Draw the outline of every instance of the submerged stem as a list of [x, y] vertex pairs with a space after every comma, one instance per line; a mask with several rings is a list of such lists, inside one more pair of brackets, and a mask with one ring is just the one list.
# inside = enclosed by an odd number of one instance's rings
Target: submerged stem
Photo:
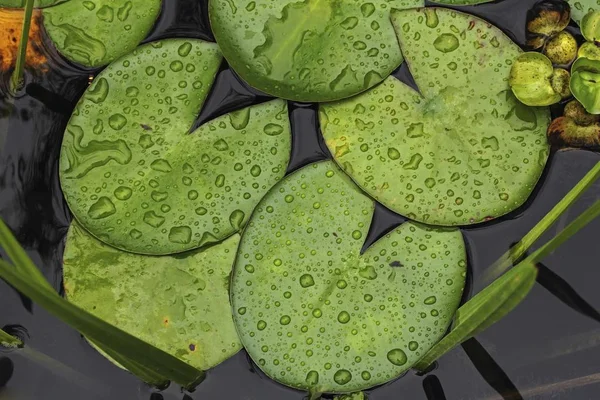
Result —
[[33, 11], [35, 0], [26, 0], [23, 23], [19, 45], [15, 68], [11, 78], [11, 89], [13, 93], [19, 90], [23, 82], [23, 75], [26, 62], [26, 54]]

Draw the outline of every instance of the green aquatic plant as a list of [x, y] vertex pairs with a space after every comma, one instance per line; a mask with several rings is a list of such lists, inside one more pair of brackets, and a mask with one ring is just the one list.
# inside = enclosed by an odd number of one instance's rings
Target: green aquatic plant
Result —
[[463, 225], [477, 223], [506, 214], [523, 204], [533, 189], [546, 163], [548, 151], [545, 134], [550, 118], [548, 109], [527, 107], [515, 99], [508, 84], [510, 61], [520, 55], [520, 49], [498, 29], [475, 17], [447, 9], [427, 8], [392, 12], [392, 18], [404, 55], [421, 93], [414, 90], [393, 77], [389, 77], [379, 86], [358, 96], [335, 103], [321, 104], [319, 117], [324, 138], [334, 158], [362, 189], [391, 210], [421, 222], [439, 225]]
[[123, 250], [155, 255], [176, 253], [216, 243], [239, 231], [260, 199], [285, 173], [291, 150], [291, 136], [286, 103], [281, 100], [274, 100], [225, 115], [205, 124], [192, 133], [188, 134], [198, 111], [208, 94], [221, 61], [219, 50], [214, 44], [197, 40], [172, 39], [145, 45], [112, 64], [97, 77], [81, 99], [67, 126], [60, 159], [61, 185], [70, 208], [83, 227], [104, 242]]
[[241, 347], [230, 312], [229, 293], [229, 277], [239, 241], [239, 235], [235, 235], [203, 251], [197, 250], [174, 256], [151, 257], [120, 251], [97, 240], [74, 221], [68, 232], [64, 251], [63, 278], [66, 298], [72, 303], [93, 315], [170, 354], [201, 370], [210, 369], [239, 351]]
[[97, 67], [105, 65], [130, 52], [148, 35], [161, 10], [162, 0], [129, 0], [125, 1], [103, 0], [77, 0], [63, 3], [43, 10], [43, 21], [46, 32], [60, 53], [70, 60], [87, 67]]
[[573, 64], [571, 68], [570, 89], [573, 95], [585, 108], [588, 113], [593, 114], [600, 114], [600, 60], [594, 60], [586, 58], [578, 58]]
[[597, 0], [566, 0], [571, 6], [571, 16], [581, 27], [582, 19], [589, 13], [600, 9], [600, 4], [598, 4]]
[[554, 119], [548, 129], [548, 140], [554, 145], [562, 147], [572, 147], [579, 148], [596, 149], [600, 148], [600, 115], [589, 114], [578, 100], [573, 100], [566, 105], [564, 111], [564, 116]]
[[541, 49], [546, 43], [546, 42], [565, 29], [568, 25], [570, 21], [571, 9], [568, 3], [562, 0], [537, 1], [532, 8], [527, 13], [526, 34], [528, 46], [533, 49]]
[[[551, 61], [545, 55], [535, 52], [528, 52], [520, 55], [516, 58], [510, 72], [509, 84], [516, 98], [525, 105], [532, 106], [547, 106], [557, 103], [563, 98], [565, 83], [565, 76], [562, 69], [558, 69], [554, 68]], [[568, 77], [566, 81], [568, 88]]]
[[330, 101], [348, 97], [363, 91], [379, 83], [402, 63], [402, 55], [389, 19], [390, 8], [409, 8], [424, 6], [424, 0], [399, 0], [392, 4], [382, 0], [367, 2], [353, 0], [341, 3], [330, 0], [323, 1], [295, 2], [288, 0], [269, 1], [265, 0], [209, 0], [209, 14], [213, 34], [230, 66], [250, 85], [273, 96], [298, 101]]
[[0, 347], [7, 347], [12, 348], [19, 347], [23, 345], [22, 341], [16, 337], [9, 334], [1, 329], [0, 330]]
[[7, 254], [13, 265], [0, 259], [0, 277], [9, 283], [16, 289], [44, 308], [49, 312], [80, 332], [96, 344], [107, 354], [145, 382], [159, 386], [165, 386], [170, 379], [187, 388], [193, 388], [204, 379], [204, 372], [199, 370], [168, 354], [86, 312], [59, 296], [36, 267], [2, 220], [0, 220], [0, 245]]
[[587, 41], [593, 42], [597, 42], [600, 38], [600, 10], [595, 10], [586, 14], [581, 21], [580, 26], [582, 34]]
[[580, 47], [577, 54], [577, 58], [587, 58], [593, 60], [600, 60], [600, 48], [595, 43], [589, 42], [584, 42]]
[[231, 288], [234, 317], [242, 343], [252, 358], [268, 376], [286, 385], [316, 393], [330, 392], [345, 393], [365, 389], [392, 380], [411, 368], [445, 333], [460, 302], [466, 277], [466, 250], [460, 230], [434, 227], [407, 222], [378, 240], [362, 253], [361, 249], [368, 233], [375, 205], [332, 161], [326, 161], [307, 166], [288, 176], [271, 190], [257, 207], [242, 237], [232, 276]]
[[568, 32], [562, 31], [557, 34], [548, 40], [543, 50], [543, 54], [546, 55], [553, 64], [564, 65], [570, 64], [577, 56], [578, 52], [578, 45], [574, 36]]

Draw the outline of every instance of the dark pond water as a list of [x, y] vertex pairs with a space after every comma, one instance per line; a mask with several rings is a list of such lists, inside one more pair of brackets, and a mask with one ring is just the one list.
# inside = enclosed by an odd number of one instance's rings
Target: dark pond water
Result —
[[[369, 391], [371, 400], [516, 399], [548, 399], [591, 400], [600, 398], [600, 322], [591, 318], [590, 306], [600, 310], [600, 271], [598, 267], [600, 224], [598, 219], [544, 261], [539, 281], [528, 298], [510, 315], [487, 331], [439, 360], [437, 368], [423, 377], [410, 372], [396, 381]], [[19, 295], [0, 281], [0, 325], [23, 337], [27, 345], [49, 357], [0, 352], [0, 399], [13, 400], [44, 399], [51, 400], [74, 399], [157, 400], [164, 399], [301, 400], [306, 394], [279, 385], [263, 376], [243, 351], [208, 373], [206, 381], [193, 393], [183, 393], [175, 386], [162, 393], [155, 393], [132, 376], [116, 368], [91, 348], [80, 335]], [[96, 71], [83, 70], [63, 60], [47, 45], [51, 68], [47, 74], [27, 72], [25, 89], [12, 101], [3, 94], [7, 76], [2, 77], [0, 88], [0, 157], [0, 214], [56, 289], [61, 291], [61, 261], [64, 239], [71, 217], [59, 187], [57, 163], [63, 132], [75, 103]], [[463, 230], [469, 249], [471, 272], [470, 295], [485, 287], [482, 277], [487, 267], [542, 218], [600, 158], [596, 153], [581, 151], [559, 151], [552, 154], [547, 170], [530, 200], [524, 207], [496, 221]], [[166, 6], [148, 41], [163, 37], [184, 36], [212, 40], [204, 0], [165, 0]], [[315, 104], [290, 103], [290, 111], [293, 129], [293, 154], [289, 170], [330, 156], [320, 140]], [[211, 95], [199, 115], [197, 125], [238, 108], [268, 100], [267, 96], [247, 87], [224, 64]], [[534, 0], [506, 0], [463, 9], [495, 23], [518, 43], [524, 44], [525, 13]], [[582, 198], [546, 235], [547, 239], [600, 197], [600, 184], [595, 184]], [[378, 206], [367, 244], [404, 219]], [[405, 80], [411, 80], [402, 66], [394, 75]], [[587, 312], [587, 316], [567, 305], [561, 298]]]

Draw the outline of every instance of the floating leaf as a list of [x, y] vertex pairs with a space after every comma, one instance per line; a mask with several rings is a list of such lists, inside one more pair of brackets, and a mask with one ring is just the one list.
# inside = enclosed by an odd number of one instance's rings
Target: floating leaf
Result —
[[543, 47], [546, 41], [558, 33], [564, 30], [568, 25], [570, 21], [571, 9], [568, 3], [562, 0], [547, 0], [545, 1], [537, 1], [527, 13], [527, 43], [531, 48], [536, 49]]
[[452, 331], [424, 355], [415, 366], [416, 369], [425, 370], [438, 358], [463, 342], [483, 331], [504, 317], [518, 305], [527, 295], [535, 283], [537, 274], [537, 269], [533, 263], [528, 262], [520, 264], [495, 281], [459, 308], [456, 314], [456, 319]]
[[600, 38], [600, 10], [590, 12], [583, 17], [580, 24], [581, 32], [585, 39], [591, 42], [597, 42]]
[[129, 0], [125, 1], [107, 0], [74, 0], [43, 10], [44, 26], [49, 36], [61, 54], [70, 60], [88, 67], [96, 67], [108, 64], [119, 57], [132, 51], [148, 34], [161, 10], [161, 0]]
[[585, 58], [578, 58], [573, 64], [571, 68], [571, 73], [570, 88], [573, 95], [585, 108], [588, 113], [593, 114], [600, 114], [600, 60], [593, 60]]
[[600, 149], [600, 123], [595, 122], [585, 125], [577, 123], [574, 118], [563, 116], [553, 120], [548, 129], [548, 136], [551, 143], [561, 147], [568, 147], [594, 149]]
[[394, 379], [407, 370], [434, 344], [442, 338], [460, 301], [465, 281], [466, 267], [465, 246], [459, 230], [444, 228], [435, 228], [408, 222], [383, 237], [361, 255], [361, 251], [373, 214], [374, 202], [360, 191], [332, 161], [309, 165], [287, 177], [270, 191], [257, 207], [242, 237], [233, 274], [231, 291], [235, 322], [243, 344], [252, 358], [268, 376], [284, 384], [314, 393], [359, 391]]
[[[21, 8], [25, 6], [27, 0], [0, 0], [0, 7], [15, 8]], [[70, 0], [35, 0], [34, 5], [37, 8], [41, 8], [48, 7], [65, 2]]]
[[392, 17], [406, 59], [422, 95], [392, 77], [368, 92], [344, 101], [320, 106], [321, 127], [327, 144], [335, 159], [363, 190], [392, 210], [420, 221], [440, 225], [459, 225], [476, 223], [508, 213], [523, 204], [533, 189], [542, 172], [548, 156], [546, 132], [549, 121], [548, 109], [527, 107], [513, 97], [507, 82], [512, 61], [520, 54], [520, 49], [496, 28], [472, 16], [445, 9], [430, 8], [395, 12]]
[[14, 265], [10, 265], [0, 258], [0, 277], [21, 293], [31, 299], [52, 314], [98, 344], [115, 359], [127, 366], [130, 371], [148, 383], [156, 385], [166, 385], [170, 379], [180, 384], [186, 388], [191, 389], [198, 385], [204, 378], [204, 372], [197, 369], [155, 347], [88, 313], [59, 296], [44, 278], [2, 220], [0, 218], [0, 245], [5, 251]]
[[600, 10], [600, 5], [597, 0], [566, 0], [571, 6], [571, 18], [581, 25], [581, 21], [586, 14], [591, 11]]
[[241, 347], [230, 313], [229, 294], [229, 277], [239, 241], [239, 235], [234, 235], [223, 242], [202, 251], [198, 250], [175, 256], [151, 257], [124, 252], [103, 244], [87, 232], [75, 221], [68, 232], [64, 256], [64, 287], [68, 300], [90, 313], [153, 345], [199, 369], [205, 370], [213, 367], [239, 351]]
[[576, 40], [573, 35], [566, 31], [562, 31], [557, 34], [550, 39], [549, 39], [544, 48], [544, 53], [550, 60], [553, 64], [564, 65], [569, 64], [577, 57], [578, 49], [578, 45]]
[[580, 47], [577, 54], [577, 57], [581, 57], [590, 59], [595, 60], [600, 60], [600, 47], [599, 47], [594, 43], [588, 42], [584, 42]]
[[190, 135], [188, 131], [210, 88], [221, 59], [216, 45], [196, 40], [177, 39], [146, 45], [111, 65], [96, 78], [79, 103], [67, 127], [60, 160], [61, 182], [68, 204], [80, 223], [97, 238], [120, 249], [147, 254], [170, 254], [200, 247], [219, 241], [238, 231], [247, 220], [254, 207], [266, 192], [284, 175], [289, 158], [291, 136], [285, 101], [277, 100], [251, 107], [223, 116], [204, 125]]
[[517, 99], [526, 105], [533, 106], [548, 106], [559, 102], [562, 97], [559, 91], [562, 85], [558, 84], [564, 82], [560, 78], [560, 73], [555, 73], [560, 70], [554, 68], [550, 59], [541, 53], [535, 52], [528, 52], [519, 55], [515, 60], [510, 72], [509, 79], [509, 84], [513, 93]]
[[336, 2], [331, 0], [298, 2], [287, 0], [209, 0], [209, 12], [213, 33], [228, 63], [250, 85], [274, 96], [299, 101], [329, 101], [348, 97], [367, 89], [380, 82], [401, 64], [402, 56], [389, 17], [391, 8], [407, 8], [424, 6], [424, 0], [401, 0], [391, 3], [385, 0]]

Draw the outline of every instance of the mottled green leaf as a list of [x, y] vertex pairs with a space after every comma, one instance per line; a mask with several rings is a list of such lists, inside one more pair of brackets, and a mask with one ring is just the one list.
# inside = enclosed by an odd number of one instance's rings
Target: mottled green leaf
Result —
[[119, 57], [130, 52], [147, 36], [161, 10], [161, 0], [74, 0], [43, 10], [44, 24], [46, 31], [60, 53], [70, 60], [88, 67], [96, 67], [108, 64]]
[[466, 256], [463, 240], [459, 230], [433, 227], [408, 222], [384, 236], [361, 255], [361, 251], [373, 215], [374, 205], [332, 161], [309, 165], [287, 177], [270, 191], [257, 207], [241, 240], [231, 286], [234, 319], [243, 344], [252, 358], [268, 376], [284, 384], [314, 393], [359, 391], [388, 381], [405, 372], [433, 345], [442, 338], [458, 306], [465, 282]]
[[512, 61], [520, 54], [520, 49], [498, 29], [473, 16], [445, 9], [428, 8], [393, 12], [392, 18], [404, 54], [421, 94], [390, 76], [380, 85], [365, 93], [344, 101], [320, 105], [321, 128], [327, 144], [335, 159], [363, 190], [392, 210], [419, 221], [440, 225], [460, 225], [477, 223], [508, 213], [523, 204], [532, 191], [542, 172], [548, 156], [546, 132], [550, 120], [548, 109], [527, 107], [514, 98], [507, 83]]
[[585, 108], [588, 113], [593, 114], [600, 114], [600, 61], [584, 58], [578, 58], [573, 64], [571, 69], [572, 73], [570, 84], [570, 88], [573, 95]]
[[519, 55], [515, 60], [510, 71], [509, 80], [509, 84], [513, 93], [517, 99], [526, 105], [533, 106], [547, 106], [557, 103], [561, 100], [561, 96], [555, 89], [554, 80], [555, 74], [555, 70], [551, 61], [548, 57], [538, 52], [528, 52]]
[[219, 241], [238, 231], [244, 224], [258, 201], [284, 175], [289, 158], [291, 137], [286, 105], [283, 100], [275, 100], [228, 114], [203, 125], [191, 134], [187, 134], [210, 88], [221, 59], [216, 45], [196, 40], [177, 39], [146, 45], [110, 66], [99, 75], [80, 101], [67, 127], [60, 160], [61, 183], [68, 203], [79, 222], [97, 238], [120, 249], [147, 254], [169, 254], [196, 248]]
[[348, 97], [369, 88], [381, 81], [400, 65], [402, 57], [389, 17], [391, 8], [407, 8], [424, 6], [424, 0], [398, 0], [391, 2], [380, 0], [369, 1], [353, 0], [343, 2], [311, 0], [296, 2], [288, 0], [210, 0], [209, 7], [212, 30], [225, 58], [237, 73], [251, 85], [274, 96], [299, 101], [329, 101]]
[[[27, 0], [0, 0], [0, 7], [15, 8], [21, 8], [25, 6]], [[39, 8], [49, 7], [58, 4], [65, 2], [70, 0], [35, 0], [34, 7]]]
[[151, 257], [124, 252], [103, 244], [84, 230], [78, 223], [74, 221], [68, 233], [64, 256], [64, 285], [67, 299], [84, 310], [159, 348], [201, 370], [209, 369], [236, 353], [241, 347], [230, 312], [229, 293], [229, 277], [239, 241], [239, 235], [234, 235], [223, 242], [204, 250], [198, 250], [174, 256]]
[[113, 357], [130, 367], [130, 371], [148, 383], [163, 386], [171, 380], [189, 389], [195, 388], [204, 378], [206, 374], [175, 357], [86, 312], [59, 296], [47, 282], [41, 282], [37, 277], [42, 275], [39, 271], [32, 275], [30, 270], [31, 266], [36, 268], [3, 221], [0, 218], [0, 245], [6, 252], [14, 266], [0, 259], [0, 277], [16, 289], [49, 312], [99, 345]]
[[586, 14], [591, 11], [600, 10], [600, 0], [567, 0], [571, 7], [571, 18], [579, 24], [581, 23], [581, 21]]

